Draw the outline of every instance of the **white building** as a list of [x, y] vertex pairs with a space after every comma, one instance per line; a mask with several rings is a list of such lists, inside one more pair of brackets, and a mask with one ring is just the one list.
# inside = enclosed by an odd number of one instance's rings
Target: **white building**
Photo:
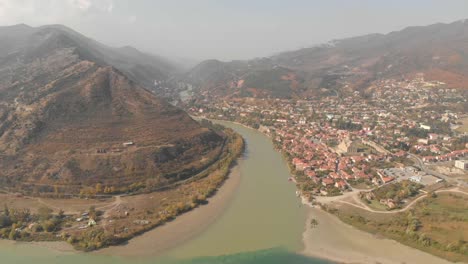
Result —
[[125, 147], [133, 146], [134, 144], [135, 143], [131, 141], [129, 142], [124, 142], [123, 145]]
[[468, 170], [468, 160], [456, 160], [455, 163], [455, 167], [458, 168], [465, 170]]
[[413, 176], [408, 179], [413, 182], [420, 183], [422, 179], [422, 177], [420, 176]]
[[425, 130], [429, 130], [432, 128], [430, 126], [421, 124], [420, 127], [421, 128]]

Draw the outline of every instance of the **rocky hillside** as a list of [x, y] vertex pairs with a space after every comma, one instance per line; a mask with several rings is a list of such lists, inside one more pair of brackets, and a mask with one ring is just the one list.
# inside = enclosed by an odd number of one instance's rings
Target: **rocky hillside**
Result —
[[301, 75], [296, 71], [292, 70], [287, 67], [281, 67], [269, 58], [264, 58], [245, 61], [239, 61], [223, 62], [215, 60], [204, 61], [192, 69], [187, 75], [186, 81], [193, 84], [203, 90], [209, 90], [220, 95], [224, 95], [244, 97], [298, 97], [303, 91], [303, 80]]
[[392, 78], [411, 78], [419, 73], [423, 73], [426, 79], [445, 82], [449, 88], [466, 89], [468, 85], [468, 19], [448, 24], [436, 24], [428, 26], [410, 27], [403, 30], [386, 34], [375, 34], [333, 41], [327, 44], [283, 53], [267, 58], [241, 62], [225, 62], [211, 61], [203, 62], [188, 74], [201, 89], [226, 89], [221, 92], [227, 95], [275, 97], [293, 97], [303, 98], [311, 95], [336, 93], [340, 90], [354, 91], [365, 88], [372, 82], [379, 79]]
[[29, 192], [49, 192], [74, 193], [98, 186], [107, 192], [125, 191], [143, 186], [159, 187], [186, 178], [203, 169], [216, 159], [224, 143], [224, 136], [200, 125], [189, 117], [186, 113], [158, 98], [142, 87], [148, 80], [165, 77], [171, 67], [154, 57], [145, 58], [140, 52], [132, 48], [112, 49], [61, 26], [33, 28], [23, 25], [0, 28], [0, 184], [14, 190]]
[[280, 54], [272, 58], [277, 64], [307, 73], [309, 80], [315, 80], [316, 87], [331, 85], [326, 81], [338, 78], [354, 80], [355, 88], [359, 88], [376, 79], [383, 78], [409, 78], [419, 73], [423, 73], [426, 79], [445, 82], [451, 88], [466, 88], [468, 83], [468, 19], [447, 24], [440, 23], [428, 26], [410, 27], [403, 30], [386, 34], [375, 34], [329, 42], [329, 44]]

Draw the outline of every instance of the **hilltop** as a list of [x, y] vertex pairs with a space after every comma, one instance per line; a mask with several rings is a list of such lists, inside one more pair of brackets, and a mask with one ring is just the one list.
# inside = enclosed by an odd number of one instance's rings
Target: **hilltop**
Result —
[[0, 122], [0, 183], [11, 190], [29, 193], [58, 193], [101, 192], [112, 193], [135, 190], [145, 187], [155, 188], [190, 177], [208, 166], [217, 159], [224, 143], [224, 134], [201, 126], [181, 110], [160, 99], [147, 89], [156, 80], [166, 80], [175, 69], [169, 62], [155, 56], [145, 54], [131, 47], [117, 48], [108, 47], [63, 26], [57, 25], [33, 28], [26, 25], [18, 25], [0, 28]]
[[278, 54], [272, 57], [245, 61], [222, 62], [218, 61], [204, 61], [187, 74], [187, 78], [204, 90], [214, 91], [222, 95], [246, 97], [303, 98], [312, 96], [334, 94], [338, 91], [349, 92], [366, 89], [371, 83], [377, 80], [394, 78], [399, 79], [406, 78], [410, 79], [420, 74], [424, 75], [426, 80], [444, 82], [448, 88], [465, 89], [468, 82], [468, 20], [464, 20], [446, 24], [440, 23], [427, 26], [409, 27], [402, 30], [385, 34], [374, 34], [332, 41], [326, 44]]

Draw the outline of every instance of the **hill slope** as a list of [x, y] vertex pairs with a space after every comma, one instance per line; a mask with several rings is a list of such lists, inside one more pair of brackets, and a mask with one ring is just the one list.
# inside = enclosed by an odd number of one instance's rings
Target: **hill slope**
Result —
[[[297, 97], [301, 98], [333, 90], [338, 90], [346, 86], [349, 91], [366, 88], [374, 80], [389, 78], [411, 78], [419, 73], [423, 73], [426, 79], [445, 82], [449, 88], [468, 88], [468, 19], [448, 24], [437, 24], [419, 27], [410, 27], [403, 30], [386, 34], [375, 34], [333, 41], [327, 44], [278, 54], [269, 58], [259, 59], [250, 61], [220, 62], [207, 61], [200, 64], [187, 75], [203, 90], [222, 89], [220, 94], [227, 95], [274, 97]], [[241, 79], [242, 85], [232, 85], [233, 80], [236, 84]], [[256, 93], [248, 92], [253, 89], [263, 92]], [[240, 89], [227, 89], [235, 87]]]
[[281, 67], [270, 59], [266, 58], [244, 61], [239, 61], [223, 62], [215, 60], [204, 61], [192, 69], [187, 75], [187, 81], [195, 85], [203, 90], [209, 90], [220, 95], [230, 95], [244, 97], [290, 97], [299, 96], [303, 89], [302, 78], [297, 72], [286, 67]]
[[403, 30], [386, 34], [374, 34], [358, 37], [334, 41], [329, 44], [280, 54], [272, 58], [276, 62], [290, 68], [305, 72], [309, 75], [310, 79], [317, 78], [323, 79], [336, 74], [344, 77], [352, 75], [359, 76], [359, 80], [372, 81], [379, 78], [392, 78], [411, 77], [418, 73], [423, 73], [427, 79], [445, 82], [452, 88], [463, 88], [467, 86], [468, 80], [468, 21], [464, 20], [446, 24], [438, 24], [416, 27], [409, 27]]
[[[15, 187], [24, 191], [52, 191], [54, 186], [64, 192], [77, 192], [88, 186], [93, 186], [98, 183], [116, 190], [123, 190], [131, 185], [150, 184], [160, 186], [188, 177], [207, 166], [216, 159], [223, 144], [223, 135], [202, 127], [181, 110], [159, 99], [139, 85], [145, 83], [145, 74], [150, 78], [163, 78], [169, 68], [154, 58], [145, 59], [138, 51], [131, 49], [113, 49], [86, 38], [62, 26], [34, 28], [23, 25], [0, 28], [0, 183], [4, 186]], [[141, 65], [146, 71], [136, 70]], [[132, 144], [123, 145], [126, 141]]]

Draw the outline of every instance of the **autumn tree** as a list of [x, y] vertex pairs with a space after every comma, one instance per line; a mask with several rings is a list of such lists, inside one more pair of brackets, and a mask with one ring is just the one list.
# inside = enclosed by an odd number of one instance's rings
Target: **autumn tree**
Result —
[[38, 210], [38, 215], [40, 220], [46, 220], [50, 219], [52, 213], [52, 209], [51, 209], [47, 207], [40, 207]]
[[103, 192], [103, 188], [101, 183], [97, 183], [95, 189], [96, 189], [96, 193], [102, 193]]

